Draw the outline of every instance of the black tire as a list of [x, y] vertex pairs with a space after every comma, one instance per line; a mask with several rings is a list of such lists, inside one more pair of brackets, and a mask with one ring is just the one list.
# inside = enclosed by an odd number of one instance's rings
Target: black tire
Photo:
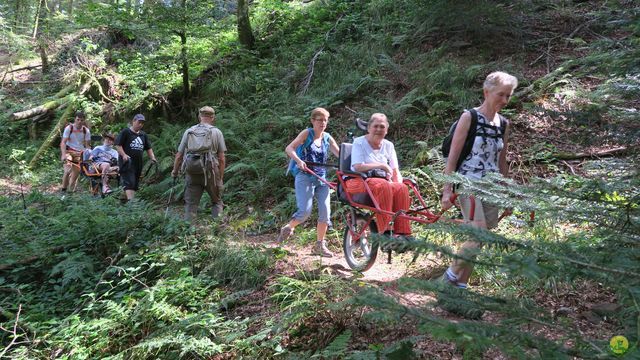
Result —
[[352, 213], [349, 216], [347, 227], [344, 232], [343, 241], [343, 248], [346, 261], [350, 268], [354, 270], [363, 272], [369, 270], [375, 262], [378, 252], [378, 245], [372, 245], [368, 238], [368, 234], [377, 233], [377, 227], [375, 221], [371, 221], [360, 239], [354, 239], [349, 228], [356, 234], [360, 233], [362, 229], [367, 223], [367, 217]]

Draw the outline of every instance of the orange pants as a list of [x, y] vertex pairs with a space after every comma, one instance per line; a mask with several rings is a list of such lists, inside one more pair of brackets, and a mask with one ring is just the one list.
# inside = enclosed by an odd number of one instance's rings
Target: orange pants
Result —
[[[379, 178], [369, 178], [365, 180], [371, 191], [379, 206], [383, 210], [395, 212], [402, 210], [408, 210], [411, 202], [407, 186], [401, 183], [391, 182], [385, 179]], [[361, 178], [354, 178], [347, 181], [345, 185], [347, 192], [351, 194], [360, 193], [366, 193], [364, 182]], [[408, 219], [395, 218], [394, 227], [394, 233], [399, 234], [407, 235], [411, 234], [411, 228]], [[384, 214], [376, 214], [376, 220], [379, 233], [389, 230], [389, 226], [392, 216]]]

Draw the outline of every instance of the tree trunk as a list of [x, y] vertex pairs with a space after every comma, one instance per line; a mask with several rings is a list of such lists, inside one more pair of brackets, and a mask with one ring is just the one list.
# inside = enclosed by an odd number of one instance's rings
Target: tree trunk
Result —
[[181, 45], [181, 53], [182, 69], [183, 91], [183, 97], [186, 101], [190, 97], [189, 74], [189, 68], [187, 54], [187, 46], [186, 48], [187, 41], [187, 37], [184, 31], [180, 33]]
[[45, 74], [49, 72], [49, 67], [48, 56], [46, 50], [46, 44], [44, 40], [42, 39], [38, 39], [38, 51], [40, 55], [42, 67], [42, 73]]
[[70, 19], [71, 17], [71, 20], [73, 16], [74, 0], [69, 0], [69, 4], [68, 13]]
[[61, 90], [55, 95], [53, 100], [47, 102], [37, 107], [27, 110], [19, 112], [13, 113], [10, 117], [11, 120], [21, 120], [30, 118], [39, 115], [46, 113], [50, 110], [56, 108], [68, 100], [67, 96], [74, 88], [73, 84], [66, 87]]
[[40, 19], [40, 15], [42, 10], [44, 0], [39, 0], [38, 3], [37, 7], [34, 21], [34, 25], [32, 35], [32, 39], [36, 39], [36, 37], [38, 33], [38, 27]]
[[15, 8], [16, 13], [13, 15], [15, 15], [15, 19], [13, 21], [13, 28], [17, 34], [18, 30], [18, 27], [20, 19], [20, 0], [16, 0], [16, 4]]
[[252, 49], [255, 42], [255, 39], [252, 32], [249, 15], [249, 9], [247, 0], [237, 0], [237, 25], [238, 35], [240, 43], [248, 49]]

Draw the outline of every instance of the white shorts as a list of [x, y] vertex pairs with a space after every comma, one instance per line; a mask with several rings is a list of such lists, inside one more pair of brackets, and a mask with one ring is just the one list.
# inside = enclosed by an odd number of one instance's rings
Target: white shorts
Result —
[[479, 198], [475, 197], [475, 207], [474, 218], [471, 220], [470, 214], [471, 204], [470, 195], [462, 195], [458, 196], [463, 216], [466, 221], [483, 221], [487, 224], [487, 229], [493, 229], [498, 225], [499, 213], [499, 208], [491, 204], [484, 203]]

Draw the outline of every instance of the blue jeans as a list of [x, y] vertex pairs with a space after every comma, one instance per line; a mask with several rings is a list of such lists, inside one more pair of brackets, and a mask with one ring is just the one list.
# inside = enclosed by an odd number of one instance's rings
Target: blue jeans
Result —
[[300, 222], [303, 222], [311, 215], [313, 198], [315, 195], [318, 206], [318, 223], [325, 223], [329, 224], [330, 212], [330, 208], [329, 187], [314, 176], [308, 174], [300, 173], [295, 176], [295, 189], [297, 209], [292, 218]]

